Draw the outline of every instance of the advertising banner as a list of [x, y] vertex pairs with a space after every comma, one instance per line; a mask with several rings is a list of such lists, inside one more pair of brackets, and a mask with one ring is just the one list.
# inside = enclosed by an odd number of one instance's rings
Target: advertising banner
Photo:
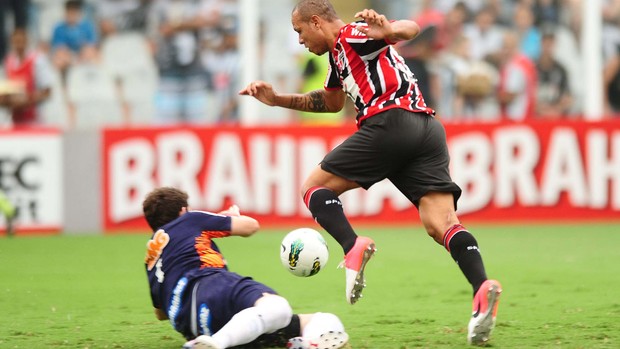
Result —
[[[104, 130], [104, 187], [104, 223], [106, 230], [147, 229], [142, 214], [142, 200], [149, 191], [158, 186], [174, 186], [189, 192], [191, 208], [217, 212], [232, 203], [238, 204], [243, 213], [256, 217], [264, 225], [290, 225], [314, 224], [301, 199], [300, 187], [307, 174], [317, 165], [326, 153], [355, 131], [354, 127], [233, 127], [193, 128], [113, 129]], [[449, 124], [445, 126], [451, 155], [451, 171], [454, 181], [462, 187], [464, 193], [458, 204], [458, 214], [469, 222], [599, 220], [620, 220], [620, 121], [594, 123], [578, 122], [549, 123]], [[419, 223], [417, 210], [388, 180], [373, 186], [369, 191], [353, 190], [342, 196], [345, 211], [353, 222], [376, 224], [406, 224]]]
[[[62, 137], [59, 131], [53, 130], [17, 130], [15, 131], [0, 131], [0, 190], [8, 202], [15, 208], [16, 216], [14, 224], [20, 234], [32, 231], [40, 232], [45, 231], [50, 232], [59, 231], [62, 227], [63, 208], [62, 163]], [[6, 226], [6, 214], [0, 214], [0, 230], [4, 230]]]

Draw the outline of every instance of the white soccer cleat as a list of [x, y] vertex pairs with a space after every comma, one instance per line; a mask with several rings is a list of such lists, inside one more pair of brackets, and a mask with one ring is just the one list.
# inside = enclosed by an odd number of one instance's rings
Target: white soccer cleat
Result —
[[473, 314], [468, 326], [468, 343], [475, 345], [485, 345], [489, 339], [491, 333], [495, 325], [497, 310], [502, 289], [501, 284], [495, 280], [487, 280], [482, 285], [476, 294], [473, 301]]
[[314, 339], [309, 339], [301, 337], [296, 337], [289, 339], [287, 345], [287, 349], [336, 349], [343, 348], [348, 342], [349, 337], [347, 333], [342, 331], [330, 331], [325, 333]]
[[375, 243], [371, 238], [359, 236], [356, 240], [354, 247], [346, 254], [343, 263], [341, 263], [339, 267], [345, 267], [346, 285], [345, 294], [348, 304], [354, 304], [362, 297], [361, 293], [366, 286], [364, 275], [364, 270], [367, 263], [376, 251]]
[[219, 346], [219, 345], [211, 336], [201, 335], [194, 339], [185, 343], [182, 348], [185, 349], [225, 349]]

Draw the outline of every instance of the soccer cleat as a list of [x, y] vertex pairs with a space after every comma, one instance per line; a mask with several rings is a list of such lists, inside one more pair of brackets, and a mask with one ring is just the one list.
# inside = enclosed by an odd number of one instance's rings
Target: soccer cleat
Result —
[[301, 337], [296, 337], [289, 339], [287, 345], [287, 349], [334, 349], [343, 348], [347, 343], [349, 337], [347, 333], [340, 331], [330, 331], [325, 333], [314, 339], [309, 339]]
[[361, 293], [366, 286], [364, 275], [364, 270], [367, 263], [376, 251], [375, 244], [373, 240], [367, 237], [357, 237], [353, 248], [345, 255], [345, 259], [338, 267], [345, 267], [346, 279], [346, 288], [345, 293], [348, 304], [354, 304], [362, 297]]
[[223, 349], [211, 336], [201, 335], [194, 339], [185, 343], [182, 348], [185, 349]]
[[495, 280], [486, 280], [477, 292], [473, 301], [473, 314], [468, 326], [468, 343], [475, 345], [482, 345], [486, 344], [495, 325], [497, 310], [502, 289], [501, 284]]

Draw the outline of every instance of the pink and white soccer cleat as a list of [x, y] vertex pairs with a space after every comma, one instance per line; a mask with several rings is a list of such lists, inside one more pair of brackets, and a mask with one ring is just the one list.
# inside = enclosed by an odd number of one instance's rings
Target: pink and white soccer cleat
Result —
[[473, 304], [473, 314], [468, 326], [468, 343], [475, 345], [482, 345], [486, 344], [495, 325], [499, 300], [502, 290], [501, 284], [496, 280], [486, 280], [481, 286], [474, 297]]
[[345, 259], [339, 266], [340, 268], [344, 266], [346, 274], [346, 288], [345, 293], [348, 304], [354, 304], [361, 298], [361, 294], [365, 285], [364, 270], [367, 263], [376, 251], [375, 244], [373, 240], [367, 237], [358, 236], [352, 249], [345, 255]]

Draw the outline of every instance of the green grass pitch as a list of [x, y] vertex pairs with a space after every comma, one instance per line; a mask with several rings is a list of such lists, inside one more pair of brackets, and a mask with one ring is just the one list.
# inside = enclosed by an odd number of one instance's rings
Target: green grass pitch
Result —
[[[153, 317], [143, 265], [144, 247], [149, 235], [141, 234], [103, 236], [0, 237], [0, 348], [150, 348], [157, 349], [180, 348], [183, 340], [166, 321], [160, 322]], [[332, 311], [341, 317], [351, 337], [350, 349], [466, 348], [466, 328], [471, 308], [471, 289], [446, 251], [428, 238], [420, 227], [411, 228], [360, 229], [358, 233], [373, 236], [380, 250], [367, 269], [367, 288], [361, 301], [353, 306], [346, 304], [344, 296], [344, 271], [336, 269], [342, 254], [335, 241], [326, 235], [331, 253], [327, 268], [311, 278], [297, 278], [288, 273], [279, 262], [279, 244], [286, 231], [264, 231], [248, 239], [236, 237], [217, 241], [233, 271], [248, 275], [271, 286], [288, 298], [296, 312]], [[500, 280], [504, 287], [497, 325], [491, 343], [494, 348], [620, 348], [620, 225], [614, 224], [570, 225], [470, 226], [481, 248], [489, 276]]]

